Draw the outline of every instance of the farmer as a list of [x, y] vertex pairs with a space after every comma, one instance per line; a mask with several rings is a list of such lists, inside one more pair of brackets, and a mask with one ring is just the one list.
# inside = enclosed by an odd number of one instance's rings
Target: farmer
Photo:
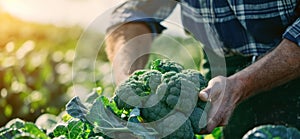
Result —
[[[229, 118], [237, 107], [243, 108], [248, 106], [244, 112], [252, 115], [248, 117], [243, 117], [245, 126], [252, 126], [263, 123], [284, 124], [294, 126], [300, 128], [299, 116], [300, 112], [300, 95], [299, 91], [300, 61], [300, 17], [298, 20], [300, 8], [295, 0], [251, 0], [239, 1], [225, 0], [221, 1], [189, 0], [182, 0], [179, 4], [181, 8], [182, 23], [185, 29], [204, 45], [205, 58], [207, 62], [203, 64], [204, 69], [210, 67], [210, 71], [205, 77], [209, 79], [213, 77], [209, 82], [209, 86], [199, 93], [200, 100], [211, 101], [212, 105], [209, 111], [207, 128], [201, 131], [201, 133], [210, 133], [215, 127], [228, 124]], [[129, 0], [114, 10], [112, 17], [112, 26], [108, 29], [106, 42], [108, 57], [113, 64], [115, 79], [118, 84], [135, 70], [143, 68], [147, 61], [151, 43], [155, 36], [160, 33], [165, 29], [160, 23], [170, 14], [178, 2], [174, 0]], [[214, 67], [214, 62], [222, 61], [226, 61], [226, 73], [221, 76], [212, 75], [214, 73], [221, 73], [222, 67]], [[227, 129], [228, 134], [234, 133], [231, 129]]]

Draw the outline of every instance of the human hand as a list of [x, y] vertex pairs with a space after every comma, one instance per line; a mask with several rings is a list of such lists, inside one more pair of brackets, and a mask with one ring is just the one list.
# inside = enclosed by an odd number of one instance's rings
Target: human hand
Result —
[[236, 81], [233, 79], [221, 76], [219, 76], [210, 80], [208, 86], [199, 93], [199, 98], [204, 101], [210, 101], [211, 105], [208, 112], [208, 121], [206, 129], [203, 129], [200, 133], [204, 134], [209, 133], [211, 133], [214, 128], [218, 126], [222, 126], [227, 124], [228, 121], [230, 116], [237, 104], [239, 102], [242, 95], [241, 89], [243, 86], [242, 82], [238, 81]]

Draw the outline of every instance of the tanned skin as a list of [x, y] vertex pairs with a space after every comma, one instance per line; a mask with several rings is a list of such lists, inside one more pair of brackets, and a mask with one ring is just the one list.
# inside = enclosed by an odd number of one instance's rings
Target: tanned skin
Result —
[[199, 95], [200, 99], [212, 102], [212, 106], [210, 109], [208, 116], [209, 117], [208, 121], [207, 129], [201, 132], [204, 133], [210, 133], [216, 126], [221, 125], [226, 125], [230, 116], [232, 112], [239, 102], [249, 97], [262, 91], [268, 90], [275, 87], [287, 82], [300, 76], [300, 47], [294, 43], [286, 39], [283, 39], [276, 49], [271, 52], [255, 63], [251, 65], [243, 70], [229, 77], [225, 77], [219, 76], [212, 79], [209, 83], [208, 87], [200, 92]]
[[109, 61], [113, 64], [113, 72], [117, 85], [127, 78], [132, 72], [138, 69], [143, 69], [148, 60], [148, 55], [150, 51], [150, 47], [153, 39], [151, 32], [147, 25], [143, 23], [128, 23], [117, 27], [110, 29], [106, 36], [106, 50], [108, 57]]

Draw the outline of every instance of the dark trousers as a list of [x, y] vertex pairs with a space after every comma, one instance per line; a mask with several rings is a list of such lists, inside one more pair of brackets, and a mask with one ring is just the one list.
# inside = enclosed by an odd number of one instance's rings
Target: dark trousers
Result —
[[[240, 139], [248, 131], [259, 125], [266, 124], [284, 125], [298, 128], [300, 131], [300, 77], [283, 85], [275, 88], [269, 91], [258, 93], [258, 94], [247, 99], [239, 104], [234, 111], [230, 119], [228, 124], [223, 131], [225, 139]], [[251, 64], [252, 60], [252, 57], [235, 56], [225, 58], [226, 64], [226, 70], [227, 76], [229, 76]], [[205, 58], [206, 62], [203, 64], [203, 68], [208, 71], [205, 77], [209, 80], [211, 77], [211, 70], [206, 69], [221, 70], [225, 67], [211, 67], [206, 56]]]

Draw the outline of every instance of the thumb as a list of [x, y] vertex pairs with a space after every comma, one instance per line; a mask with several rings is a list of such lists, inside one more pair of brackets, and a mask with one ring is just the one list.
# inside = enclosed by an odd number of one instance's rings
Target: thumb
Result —
[[201, 100], [204, 101], [208, 101], [210, 89], [206, 88], [201, 91], [200, 92], [198, 95]]

